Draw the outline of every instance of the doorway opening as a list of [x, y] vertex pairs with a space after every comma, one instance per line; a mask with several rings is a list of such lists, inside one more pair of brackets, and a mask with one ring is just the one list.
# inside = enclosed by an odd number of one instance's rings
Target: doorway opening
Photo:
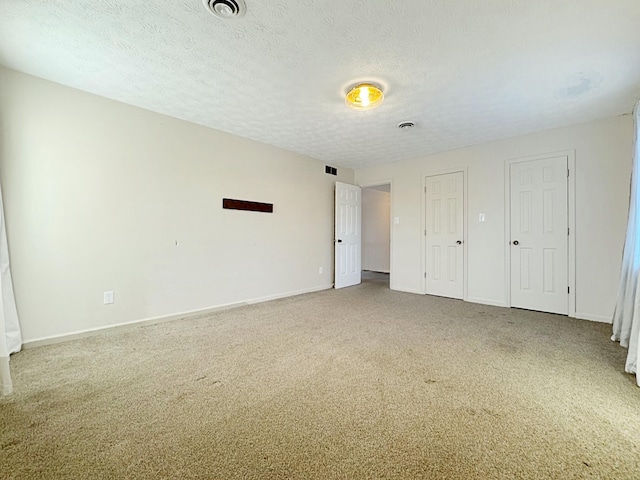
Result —
[[391, 182], [362, 187], [362, 281], [390, 287], [391, 265]]

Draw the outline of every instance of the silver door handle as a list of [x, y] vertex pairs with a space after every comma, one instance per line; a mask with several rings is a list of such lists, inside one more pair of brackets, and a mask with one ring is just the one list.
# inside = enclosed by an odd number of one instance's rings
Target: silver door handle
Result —
[[519, 241], [516, 240], [512, 242], [514, 246], [515, 244], [515, 246], [519, 245]]
[[462, 242], [463, 241], [459, 240], [455, 242], [459, 245], [463, 244], [462, 243]]

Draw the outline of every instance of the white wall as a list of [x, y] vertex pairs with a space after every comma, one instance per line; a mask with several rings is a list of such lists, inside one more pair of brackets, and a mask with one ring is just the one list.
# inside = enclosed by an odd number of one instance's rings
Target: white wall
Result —
[[[0, 69], [0, 168], [16, 296], [25, 341], [244, 301], [332, 287], [333, 267], [333, 185], [336, 180], [353, 183], [353, 171], [340, 168], [338, 177], [324, 174], [324, 164], [307, 157], [85, 93], [5, 69]], [[274, 214], [222, 210], [222, 197], [274, 203]], [[103, 306], [103, 291], [115, 290], [115, 304]]]
[[[627, 115], [482, 145], [356, 171], [356, 183], [363, 185], [372, 184], [381, 179], [393, 181], [392, 215], [400, 218], [400, 224], [393, 225], [392, 266], [390, 284], [392, 289], [421, 293], [424, 268], [422, 258], [423, 200], [422, 186], [425, 174], [451, 168], [468, 168], [468, 279], [468, 301], [505, 306], [506, 299], [505, 276], [505, 202], [504, 173], [506, 160], [574, 149], [576, 161], [576, 286], [576, 317], [610, 322], [615, 304], [628, 209], [633, 130], [632, 117]], [[486, 223], [478, 223], [478, 213], [486, 213]], [[419, 135], [421, 131], [416, 130], [410, 133]]]
[[362, 269], [366, 270], [389, 273], [390, 269], [390, 193], [370, 188], [362, 188]]

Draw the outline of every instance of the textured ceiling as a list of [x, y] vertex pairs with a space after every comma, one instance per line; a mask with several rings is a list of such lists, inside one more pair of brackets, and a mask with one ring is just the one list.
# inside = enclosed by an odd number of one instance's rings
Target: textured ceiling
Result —
[[[248, 0], [244, 18], [228, 21], [219, 20], [205, 10], [201, 0], [0, 0], [0, 65], [69, 86], [315, 157], [331, 164], [359, 168], [629, 112], [640, 95], [640, 0]], [[342, 99], [346, 87], [361, 79], [378, 81], [385, 87], [385, 101], [380, 108], [360, 113], [346, 108]], [[395, 126], [406, 119], [417, 123], [416, 128], [401, 130]]]

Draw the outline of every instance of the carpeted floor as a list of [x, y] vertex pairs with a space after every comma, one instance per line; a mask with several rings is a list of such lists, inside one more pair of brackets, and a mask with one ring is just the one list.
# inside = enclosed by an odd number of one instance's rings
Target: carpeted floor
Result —
[[611, 326], [540, 313], [470, 304], [461, 301], [393, 292], [385, 286], [385, 277], [376, 277], [356, 287], [320, 292], [168, 323], [105, 333], [89, 338], [24, 351], [11, 357], [16, 394], [0, 402], [0, 479], [165, 479], [391, 479], [594, 478], [640, 479], [640, 390], [623, 370], [626, 351], [609, 340]]

